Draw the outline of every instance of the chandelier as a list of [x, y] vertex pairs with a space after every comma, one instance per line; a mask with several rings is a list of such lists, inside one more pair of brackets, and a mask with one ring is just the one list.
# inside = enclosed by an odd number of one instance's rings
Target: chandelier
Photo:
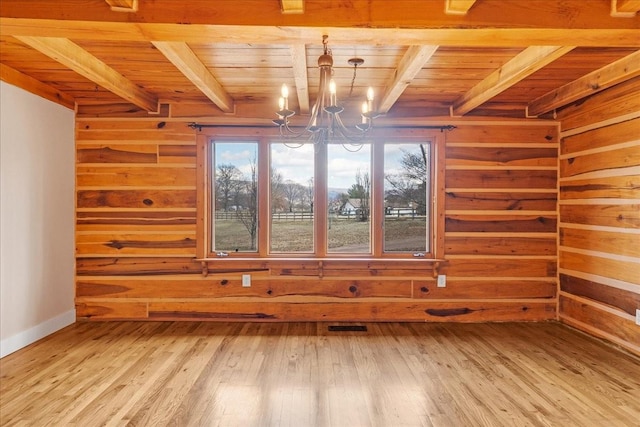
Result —
[[[331, 51], [328, 47], [327, 35], [323, 35], [323, 53], [318, 59], [318, 64], [320, 71], [318, 94], [312, 109], [307, 125], [302, 129], [298, 127], [294, 129], [290, 125], [290, 119], [296, 113], [289, 109], [289, 91], [286, 85], [282, 85], [279, 101], [279, 109], [276, 113], [278, 118], [272, 121], [279, 127], [280, 136], [286, 141], [293, 142], [299, 146], [307, 142], [320, 143], [336, 143], [361, 145], [365, 137], [373, 127], [373, 119], [379, 116], [373, 109], [374, 94], [373, 89], [369, 86], [366, 99], [362, 104], [361, 121], [350, 129], [344, 124], [340, 115], [345, 109], [338, 104], [336, 84], [332, 78], [333, 70], [333, 59]], [[357, 67], [365, 61], [360, 58], [352, 58], [347, 62], [354, 67], [354, 76], [352, 82], [352, 90]]]

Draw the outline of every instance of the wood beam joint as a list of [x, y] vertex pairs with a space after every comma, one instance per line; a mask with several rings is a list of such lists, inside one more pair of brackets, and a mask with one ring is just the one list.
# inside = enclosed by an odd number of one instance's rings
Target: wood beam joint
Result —
[[611, 11], [610, 13], [611, 17], [620, 18], [631, 18], [635, 17], [638, 11], [640, 11], [640, 0], [611, 0]]
[[234, 112], [234, 101], [208, 69], [186, 43], [182, 42], [165, 42], [153, 41], [153, 45], [171, 62], [204, 94], [225, 113], [230, 113]]
[[450, 15], [466, 15], [471, 8], [474, 4], [476, 0], [445, 0], [445, 14]]
[[280, 0], [281, 10], [282, 14], [304, 14], [304, 0]]
[[112, 11], [117, 12], [129, 12], [129, 13], [138, 11], [138, 0], [105, 0], [110, 7]]

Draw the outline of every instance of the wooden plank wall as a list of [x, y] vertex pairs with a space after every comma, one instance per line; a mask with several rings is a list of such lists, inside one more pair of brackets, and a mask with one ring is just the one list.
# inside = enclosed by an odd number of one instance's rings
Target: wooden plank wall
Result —
[[[287, 261], [222, 262], [210, 264], [208, 277], [201, 275], [201, 265], [193, 260], [196, 254], [196, 184], [195, 131], [186, 126], [186, 122], [157, 119], [77, 118], [77, 317], [86, 320], [130, 319], [291, 320], [370, 321], [534, 321], [556, 319], [557, 293], [557, 172], [558, 126], [553, 122], [462, 123], [447, 135], [446, 158], [446, 264], [441, 272], [448, 275], [447, 288], [437, 288], [430, 264], [373, 262], [356, 270], [346, 262], [324, 262], [320, 273], [317, 262]], [[241, 287], [241, 275], [248, 270], [252, 275], [252, 288]]]
[[562, 136], [560, 156], [559, 249], [559, 316], [562, 321], [590, 333], [602, 337], [640, 354], [640, 327], [634, 323], [636, 310], [640, 308], [640, 96], [640, 79], [636, 78], [586, 100], [561, 112]]

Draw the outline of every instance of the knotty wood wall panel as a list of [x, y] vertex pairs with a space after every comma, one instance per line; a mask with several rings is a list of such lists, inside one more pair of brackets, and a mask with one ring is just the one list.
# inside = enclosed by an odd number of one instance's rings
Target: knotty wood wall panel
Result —
[[[445, 261], [439, 271], [447, 276], [447, 288], [437, 288], [432, 264], [413, 259], [404, 261], [373, 260], [356, 264], [349, 260], [284, 260], [228, 259], [208, 263], [206, 275], [200, 262], [196, 262], [196, 131], [187, 127], [187, 122], [137, 118], [120, 119], [78, 118], [77, 122], [76, 297], [78, 318], [96, 320], [128, 319], [291, 320], [334, 320], [354, 321], [379, 320], [436, 321], [531, 321], [555, 319], [557, 300], [557, 204], [558, 126], [552, 123], [498, 122], [463, 124], [447, 134], [445, 198]], [[251, 274], [252, 287], [241, 287], [242, 274]]]
[[640, 78], [635, 78], [565, 109], [557, 114], [563, 128], [560, 154], [559, 249], [560, 294], [559, 315], [561, 320], [585, 331], [603, 337], [640, 354], [640, 328], [634, 321], [636, 309], [640, 308], [640, 99], [637, 95], [640, 88]]

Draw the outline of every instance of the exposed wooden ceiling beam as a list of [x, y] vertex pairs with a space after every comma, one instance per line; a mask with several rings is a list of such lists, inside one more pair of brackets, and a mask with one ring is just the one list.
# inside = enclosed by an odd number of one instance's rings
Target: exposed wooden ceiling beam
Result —
[[575, 46], [531, 46], [523, 51], [487, 77], [454, 102], [451, 113], [455, 116], [460, 116], [465, 114], [537, 71], [572, 50]]
[[477, 0], [445, 0], [445, 13], [451, 15], [466, 15], [475, 2]]
[[[583, 0], [564, 0], [560, 1], [542, 0], [476, 0], [469, 14], [465, 16], [444, 15], [444, 0], [304, 0], [305, 13], [301, 15], [284, 15], [279, 0], [233, 0], [203, 1], [149, 0], [139, 1], [139, 9], [135, 14], [105, 13], [110, 7], [102, 0], [84, 0], [80, 1], [62, 0], [1, 0], [0, 16], [9, 17], [85, 22], [91, 26], [95, 22], [116, 21], [133, 25], [141, 24], [226, 25], [339, 28], [349, 27], [360, 28], [424, 28], [457, 29], [496, 28], [593, 29], [637, 29], [637, 22], [613, 18], [609, 15], [610, 3], [606, 0]], [[556, 45], [564, 44], [556, 40]]]
[[[363, 28], [262, 26], [250, 27], [238, 25], [158, 24], [107, 22], [64, 21], [49, 19], [24, 19], [0, 17], [0, 26], [4, 35], [47, 37], [57, 37], [82, 40], [127, 41], [183, 41], [189, 43], [228, 43], [293, 44], [297, 43], [314, 44], [326, 34], [330, 34], [333, 45], [346, 44], [353, 45], [358, 44], [369, 45], [375, 40], [392, 40], [395, 45], [421, 45], [428, 39], [430, 44], [437, 45], [475, 47], [519, 47], [533, 45], [575, 45], [587, 47], [638, 47], [638, 30], [621, 28], [559, 29], [519, 28], [478, 28], [474, 29], [424, 28]], [[617, 20], [624, 23], [633, 20]]]
[[426, 46], [410, 46], [400, 62], [392, 77], [387, 84], [386, 88], [378, 107], [378, 112], [382, 114], [386, 114], [414, 78], [437, 50], [438, 46], [424, 45]]
[[32, 37], [16, 36], [19, 40], [64, 65], [79, 74], [137, 106], [149, 112], [158, 112], [158, 99], [153, 95], [145, 91], [112, 68], [76, 44], [67, 39], [61, 38]]
[[171, 62], [201, 91], [224, 112], [231, 113], [234, 109], [234, 101], [217, 80], [189, 47], [186, 43], [180, 42], [164, 42], [154, 41], [153, 44]]
[[303, 114], [308, 114], [310, 107], [308, 84], [307, 59], [306, 56], [306, 46], [303, 44], [295, 44], [290, 47], [291, 51], [292, 65], [300, 113]]
[[110, 7], [112, 11], [121, 12], [136, 12], [138, 9], [138, 0], [105, 0]]
[[611, 13], [610, 13], [612, 17], [622, 17], [631, 18], [636, 16], [636, 13], [640, 11], [640, 0], [611, 0]]
[[0, 64], [0, 79], [8, 83], [23, 89], [34, 94], [71, 109], [75, 109], [75, 99], [67, 94], [56, 89], [4, 64]]
[[590, 73], [576, 80], [546, 94], [532, 101], [528, 106], [526, 115], [537, 116], [608, 88], [614, 85], [635, 77], [640, 75], [640, 51], [638, 51]]
[[304, 14], [304, 0], [280, 0], [281, 8], [283, 14]]

